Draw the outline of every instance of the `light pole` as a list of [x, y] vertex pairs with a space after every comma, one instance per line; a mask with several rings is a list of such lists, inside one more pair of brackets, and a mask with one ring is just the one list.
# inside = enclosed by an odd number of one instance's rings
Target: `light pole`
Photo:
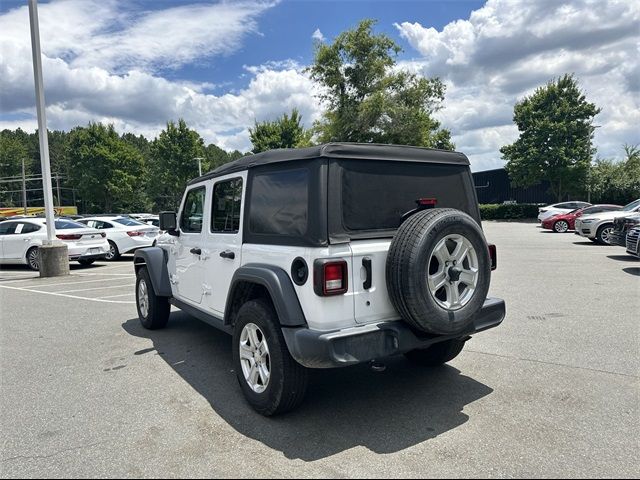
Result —
[[202, 168], [201, 163], [204, 158], [202, 157], [196, 157], [192, 159], [198, 161], [198, 164], [199, 176], [202, 176]]
[[28, 214], [27, 200], [26, 185], [25, 162], [24, 158], [22, 159], [22, 195], [23, 203], [24, 215]]
[[59, 241], [54, 243], [55, 235], [55, 225], [52, 187], [46, 119], [42, 66], [37, 0], [29, 0], [29, 13], [34, 77], [39, 139], [43, 184], [43, 189], [46, 221], [47, 239], [42, 247], [38, 251], [38, 265], [41, 277], [69, 275], [69, 262], [67, 245]]

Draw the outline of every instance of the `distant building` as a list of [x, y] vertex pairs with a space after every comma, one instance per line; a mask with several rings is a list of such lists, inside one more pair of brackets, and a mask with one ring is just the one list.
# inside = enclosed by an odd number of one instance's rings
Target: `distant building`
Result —
[[512, 187], [507, 171], [503, 168], [478, 172], [473, 173], [473, 176], [479, 203], [484, 204], [500, 204], [505, 202], [553, 204], [556, 200], [555, 198], [549, 191], [550, 184], [546, 182], [527, 188]]

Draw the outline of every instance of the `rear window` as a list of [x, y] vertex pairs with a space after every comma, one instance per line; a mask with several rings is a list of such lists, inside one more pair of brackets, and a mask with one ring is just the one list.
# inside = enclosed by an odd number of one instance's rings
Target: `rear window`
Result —
[[251, 193], [249, 227], [251, 233], [265, 235], [302, 236], [306, 234], [308, 227], [308, 206], [309, 172], [308, 168], [277, 171], [257, 174], [253, 178]]
[[137, 226], [144, 225], [144, 224], [140, 222], [130, 218], [126, 218], [122, 217], [124, 218], [118, 218], [113, 220], [114, 222], [127, 226]]
[[86, 225], [81, 224], [81, 223], [69, 220], [55, 220], [55, 229], [57, 230], [72, 229], [82, 228], [86, 228]]
[[342, 167], [340, 188], [342, 211], [342, 225], [347, 232], [370, 231], [390, 231], [398, 228], [405, 213], [416, 208], [416, 201], [421, 198], [436, 198], [438, 208], [448, 207], [455, 208], [468, 213], [478, 221], [476, 197], [471, 184], [469, 171], [467, 166], [420, 163], [411, 163], [376, 161], [340, 161]]

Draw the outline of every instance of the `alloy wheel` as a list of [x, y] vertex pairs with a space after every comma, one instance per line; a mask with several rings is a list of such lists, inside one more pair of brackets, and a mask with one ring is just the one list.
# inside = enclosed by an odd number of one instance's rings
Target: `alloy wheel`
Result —
[[243, 375], [248, 385], [254, 392], [259, 394], [264, 392], [268, 387], [271, 375], [271, 368], [269, 347], [263, 332], [257, 325], [250, 323], [244, 326], [240, 336], [239, 354]]
[[461, 234], [452, 234], [441, 239], [433, 250], [429, 259], [427, 280], [429, 291], [440, 307], [452, 311], [461, 309], [471, 301], [477, 286], [479, 275], [479, 265], [478, 256], [471, 242]]
[[140, 279], [138, 286], [138, 304], [140, 312], [145, 319], [148, 317], [149, 307], [149, 295], [148, 288], [144, 279]]

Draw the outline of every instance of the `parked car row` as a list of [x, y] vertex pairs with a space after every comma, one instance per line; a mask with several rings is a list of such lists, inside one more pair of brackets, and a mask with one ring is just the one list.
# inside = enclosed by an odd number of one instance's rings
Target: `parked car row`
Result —
[[[153, 216], [145, 215], [139, 221], [129, 216], [112, 215], [107, 216], [79, 217], [75, 220], [67, 217], [55, 218], [55, 234], [58, 240], [63, 242], [68, 246], [69, 261], [77, 261], [82, 265], [87, 266], [100, 259], [115, 260], [123, 254], [132, 253], [137, 249], [155, 245], [156, 240], [161, 231], [153, 223]], [[46, 218], [40, 216], [14, 216], [0, 222], [0, 264], [23, 264], [34, 270], [39, 270], [39, 249], [47, 240]]]
[[[631, 255], [639, 256], [638, 247], [638, 231], [640, 227], [640, 198], [624, 206], [606, 204], [600, 205], [585, 204], [585, 202], [567, 202], [544, 207], [539, 210], [540, 214], [538, 218], [541, 223], [542, 228], [552, 230], [558, 233], [564, 233], [572, 230], [577, 234], [598, 244], [624, 246]], [[568, 207], [583, 203], [583, 206], [567, 212]]]

